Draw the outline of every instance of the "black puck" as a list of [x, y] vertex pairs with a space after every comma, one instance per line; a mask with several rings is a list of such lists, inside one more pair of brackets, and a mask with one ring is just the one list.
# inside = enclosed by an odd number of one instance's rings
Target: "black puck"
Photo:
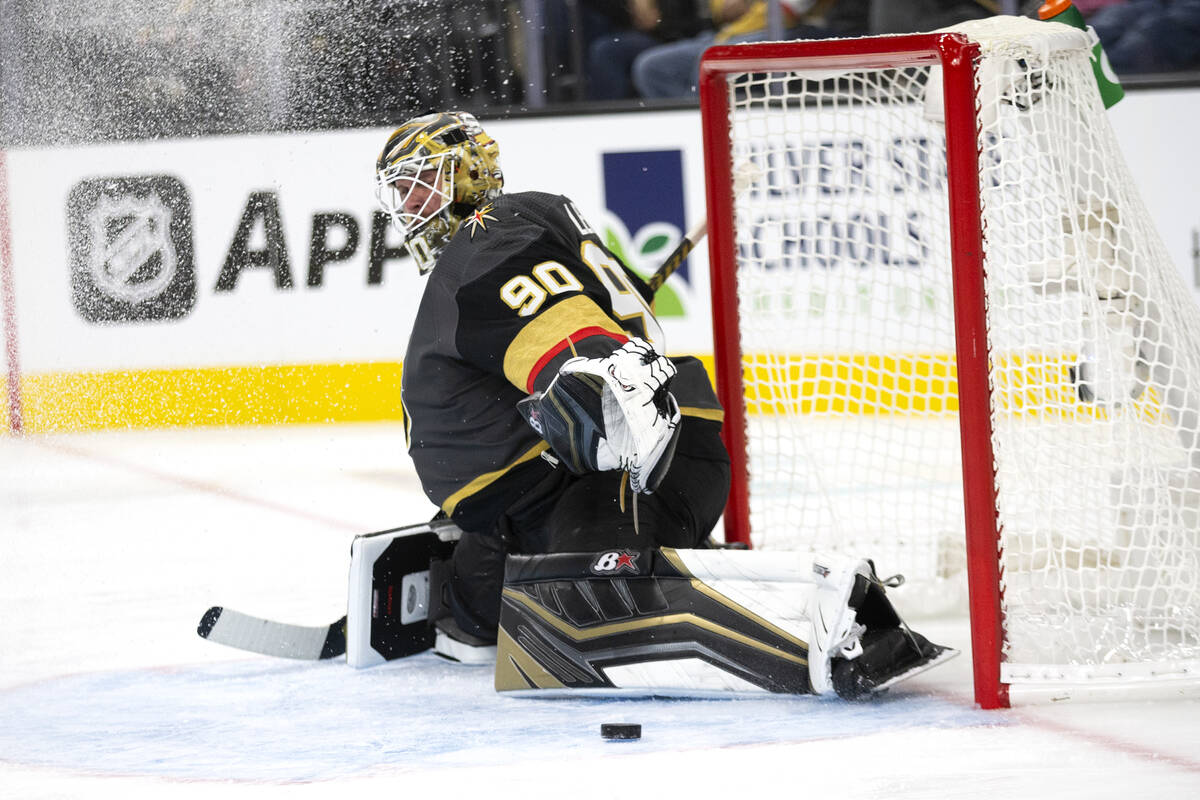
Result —
[[611, 740], [633, 740], [641, 738], [641, 724], [628, 724], [606, 723], [601, 725], [601, 736], [606, 739]]

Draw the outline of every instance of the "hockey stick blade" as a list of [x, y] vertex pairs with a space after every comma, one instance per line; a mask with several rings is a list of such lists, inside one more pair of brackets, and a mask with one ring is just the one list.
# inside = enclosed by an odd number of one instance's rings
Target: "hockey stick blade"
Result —
[[215, 605], [204, 614], [197, 628], [197, 633], [202, 638], [241, 650], [272, 656], [304, 660], [324, 660], [344, 655], [346, 651], [346, 616], [329, 625], [316, 627], [293, 625], [259, 618]]

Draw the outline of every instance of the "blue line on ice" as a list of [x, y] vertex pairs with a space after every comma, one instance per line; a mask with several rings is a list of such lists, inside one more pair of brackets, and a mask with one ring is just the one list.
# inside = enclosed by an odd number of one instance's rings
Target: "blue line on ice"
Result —
[[[186, 780], [317, 781], [395, 770], [480, 766], [593, 754], [618, 755], [857, 736], [909, 728], [958, 727], [1002, 724], [996, 717], [943, 698], [897, 690], [870, 703], [847, 703], [835, 698], [776, 696], [721, 699], [534, 699], [500, 696], [493, 691], [491, 668], [459, 666], [425, 654], [358, 672], [340, 662], [315, 664], [258, 659], [177, 668], [89, 673], [63, 676], [0, 691], [0, 759], [21, 764], [108, 774], [160, 776]], [[643, 739], [635, 743], [605, 743], [598, 734], [602, 722], [641, 722]]]

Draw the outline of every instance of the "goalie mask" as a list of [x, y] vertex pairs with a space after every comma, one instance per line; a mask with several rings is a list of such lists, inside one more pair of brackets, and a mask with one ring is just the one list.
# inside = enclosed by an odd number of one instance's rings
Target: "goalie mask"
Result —
[[479, 206], [500, 196], [503, 178], [499, 165], [497, 144], [483, 130], [474, 116], [464, 111], [429, 114], [406, 122], [391, 134], [376, 164], [377, 196], [380, 205], [404, 237], [404, 244], [417, 263], [421, 274], [428, 272], [463, 220]]

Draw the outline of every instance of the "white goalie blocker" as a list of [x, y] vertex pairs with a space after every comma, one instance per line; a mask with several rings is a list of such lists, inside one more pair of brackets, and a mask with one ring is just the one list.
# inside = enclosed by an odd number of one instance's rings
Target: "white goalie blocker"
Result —
[[852, 699], [878, 692], [956, 655], [957, 651], [930, 643], [899, 620], [869, 561], [807, 553], [731, 550], [662, 550], [510, 557], [506, 573], [496, 668], [497, 691], [542, 695], [576, 694], [685, 696], [733, 693], [833, 694]]
[[431, 616], [437, 613], [435, 570], [438, 564], [447, 562], [462, 532], [449, 519], [436, 521], [355, 537], [351, 549], [346, 626], [346, 660], [350, 667], [363, 668], [422, 652], [435, 646], [438, 637]]

